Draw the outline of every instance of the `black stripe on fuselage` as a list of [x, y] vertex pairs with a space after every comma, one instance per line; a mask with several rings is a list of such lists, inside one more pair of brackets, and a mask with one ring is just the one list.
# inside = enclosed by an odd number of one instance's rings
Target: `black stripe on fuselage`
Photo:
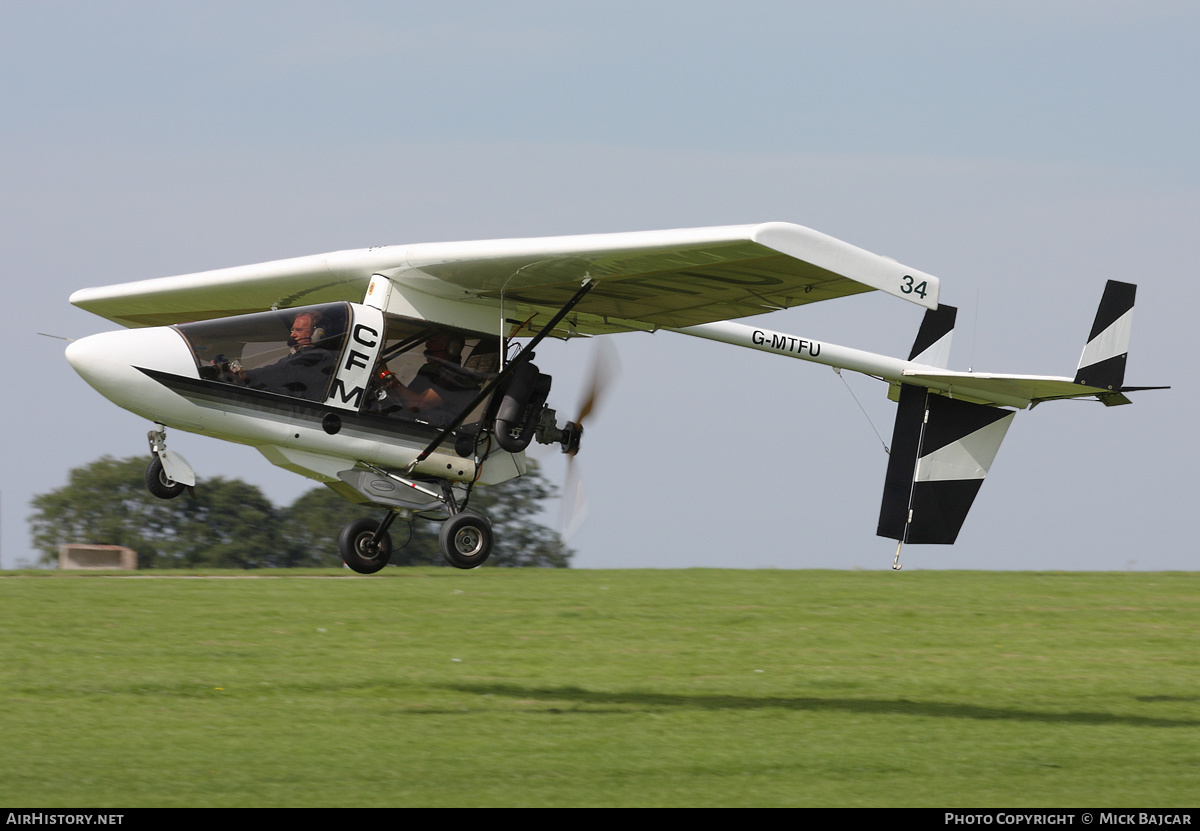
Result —
[[327, 414], [336, 414], [342, 423], [341, 432], [349, 436], [393, 443], [398, 441], [420, 445], [427, 443], [442, 431], [432, 424], [407, 421], [375, 413], [365, 413], [331, 407], [319, 402], [308, 401], [279, 394], [216, 381], [192, 378], [140, 367], [135, 367], [147, 376], [199, 406], [216, 410], [239, 412], [246, 415], [275, 421], [282, 421], [313, 428], [320, 428]]

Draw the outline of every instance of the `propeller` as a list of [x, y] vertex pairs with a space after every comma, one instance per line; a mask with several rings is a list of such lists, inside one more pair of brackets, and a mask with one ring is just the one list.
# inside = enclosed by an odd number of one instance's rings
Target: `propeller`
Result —
[[584, 427], [585, 420], [600, 409], [619, 372], [620, 362], [615, 348], [608, 338], [599, 338], [593, 347], [589, 374], [578, 409], [578, 416], [566, 426], [573, 433], [563, 450], [567, 453], [566, 478], [563, 490], [561, 529], [561, 535], [565, 543], [577, 532], [587, 518], [588, 508], [581, 475], [575, 461]]

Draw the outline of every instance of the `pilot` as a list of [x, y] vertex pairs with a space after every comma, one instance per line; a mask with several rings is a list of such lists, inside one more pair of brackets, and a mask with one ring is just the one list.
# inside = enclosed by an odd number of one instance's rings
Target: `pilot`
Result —
[[255, 369], [235, 371], [238, 379], [252, 388], [266, 390], [316, 401], [323, 399], [332, 375], [336, 356], [329, 350], [316, 345], [325, 335], [320, 327], [321, 318], [318, 312], [302, 312], [293, 319], [288, 342], [291, 352], [273, 364]]

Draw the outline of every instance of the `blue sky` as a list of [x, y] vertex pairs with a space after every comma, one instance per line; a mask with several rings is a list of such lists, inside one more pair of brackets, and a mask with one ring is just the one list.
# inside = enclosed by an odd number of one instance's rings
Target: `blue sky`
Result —
[[[375, 244], [632, 230], [782, 220], [806, 225], [941, 277], [944, 301], [961, 307], [951, 368], [1071, 375], [1106, 278], [1140, 283], [1127, 382], [1176, 385], [1115, 410], [1070, 402], [1019, 414], [956, 547], [908, 547], [908, 568], [1196, 568], [1187, 533], [1200, 445], [1190, 427], [1197, 374], [1187, 356], [1200, 294], [1197, 289], [1200, 119], [1200, 8], [1192, 3], [1041, 2], [965, 3], [88, 3], [0, 5], [1, 248], [10, 313], [0, 506], [0, 562], [29, 559], [27, 500], [65, 482], [68, 469], [101, 456], [144, 454], [146, 423], [104, 401], [69, 370], [59, 341], [35, 336], [38, 330], [77, 338], [112, 326], [66, 304], [76, 288]], [[591, 517], [573, 542], [581, 566], [889, 567], [894, 546], [873, 534], [886, 457], [843, 382], [827, 369], [662, 333], [614, 339], [625, 370], [582, 453]], [[892, 354], [906, 354], [921, 315], [893, 299], [868, 295], [764, 318], [770, 328]], [[285, 504], [309, 484], [274, 468], [253, 451], [175, 432], [171, 442], [203, 476], [241, 476]], [[556, 377], [552, 403], [569, 412], [587, 362], [587, 343], [544, 347], [539, 362]], [[894, 407], [873, 380], [846, 378], [887, 439]], [[547, 472], [561, 477], [561, 459], [546, 456]]]

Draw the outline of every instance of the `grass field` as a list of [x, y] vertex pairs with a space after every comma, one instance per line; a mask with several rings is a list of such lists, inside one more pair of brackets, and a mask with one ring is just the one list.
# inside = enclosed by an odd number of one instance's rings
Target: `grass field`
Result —
[[430, 568], [351, 578], [344, 572], [207, 573], [216, 579], [30, 572], [0, 574], [0, 803], [16, 807], [257, 806], [655, 806], [1195, 807], [1200, 789], [1200, 574], [640, 570], [636, 571], [456, 570]]

